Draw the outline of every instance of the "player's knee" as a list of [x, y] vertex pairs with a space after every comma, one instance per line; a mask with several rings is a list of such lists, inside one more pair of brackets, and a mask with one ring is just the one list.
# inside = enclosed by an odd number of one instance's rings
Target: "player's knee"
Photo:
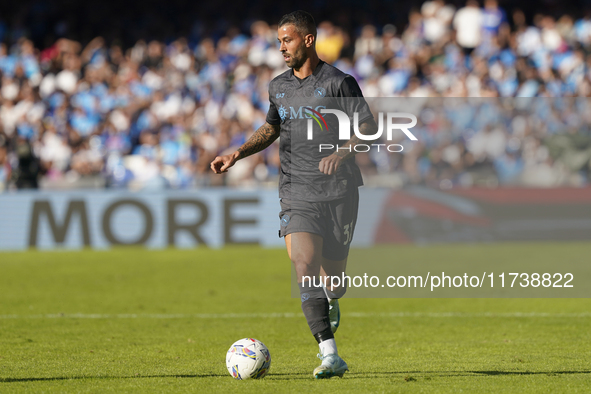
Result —
[[295, 267], [297, 272], [299, 270], [309, 271], [315, 264], [315, 259], [314, 254], [309, 252], [303, 251], [299, 251], [297, 252], [292, 252], [291, 256], [291, 260]]

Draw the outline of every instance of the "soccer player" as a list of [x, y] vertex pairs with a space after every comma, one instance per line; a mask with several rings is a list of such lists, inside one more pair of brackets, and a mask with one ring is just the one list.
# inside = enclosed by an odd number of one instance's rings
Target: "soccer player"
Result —
[[[313, 371], [316, 378], [342, 377], [349, 367], [338, 354], [334, 333], [339, 326], [340, 316], [338, 301], [346, 292], [346, 282], [333, 287], [329, 282], [321, 287], [303, 279], [330, 276], [342, 277], [345, 270], [350, 243], [357, 219], [358, 205], [358, 187], [362, 185], [361, 175], [354, 159], [355, 145], [361, 141], [354, 135], [350, 140], [339, 141], [338, 127], [334, 127], [335, 115], [324, 133], [320, 133], [322, 142], [332, 142], [323, 146], [334, 146], [329, 150], [299, 144], [296, 134], [303, 134], [297, 126], [308, 119], [302, 113], [321, 115], [314, 108], [326, 107], [326, 100], [333, 100], [341, 105], [340, 109], [353, 119], [353, 113], [358, 112], [359, 134], [373, 134], [377, 127], [355, 79], [319, 59], [315, 48], [316, 26], [313, 17], [305, 11], [296, 11], [282, 17], [278, 26], [278, 39], [288, 70], [271, 81], [269, 87], [270, 106], [265, 123], [235, 153], [216, 157], [210, 165], [216, 174], [225, 173], [236, 161], [263, 150], [280, 137], [280, 154], [281, 164], [279, 194], [281, 199], [280, 236], [284, 237], [289, 257], [294, 265], [299, 285], [303, 312], [313, 335], [319, 344], [321, 365]], [[351, 101], [345, 98], [362, 98]]]

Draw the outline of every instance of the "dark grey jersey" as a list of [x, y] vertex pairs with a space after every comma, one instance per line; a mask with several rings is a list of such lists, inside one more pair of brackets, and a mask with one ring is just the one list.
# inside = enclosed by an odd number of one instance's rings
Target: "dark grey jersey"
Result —
[[[311, 75], [302, 80], [294, 76], [293, 70], [288, 70], [271, 81], [269, 87], [270, 107], [266, 119], [269, 124], [276, 125], [280, 124], [280, 155], [281, 165], [279, 191], [280, 198], [294, 200], [316, 202], [336, 200], [342, 198], [353, 188], [357, 188], [363, 184], [359, 169], [353, 158], [343, 161], [336, 174], [326, 175], [320, 172], [319, 165], [321, 159], [333, 153], [337, 146], [344, 144], [347, 140], [339, 140], [339, 124], [336, 116], [327, 114], [321, 117], [318, 111], [324, 108], [338, 109], [348, 115], [353, 125], [353, 114], [357, 111], [359, 123], [373, 117], [358, 85], [354, 78], [332, 66], [321, 61]], [[308, 138], [309, 119], [313, 119], [318, 126], [312, 141]], [[327, 148], [332, 145], [334, 149], [319, 149], [320, 144]]]

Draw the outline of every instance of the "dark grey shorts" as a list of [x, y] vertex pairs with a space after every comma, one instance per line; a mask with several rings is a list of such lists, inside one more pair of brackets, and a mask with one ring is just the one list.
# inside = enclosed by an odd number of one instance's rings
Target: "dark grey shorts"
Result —
[[293, 201], [283, 198], [280, 202], [282, 210], [279, 214], [280, 220], [279, 236], [283, 237], [291, 233], [302, 232], [317, 234], [323, 237], [323, 257], [332, 260], [344, 260], [348, 255], [349, 249], [357, 219], [359, 198], [358, 191], [356, 187], [345, 198], [326, 202], [315, 202]]

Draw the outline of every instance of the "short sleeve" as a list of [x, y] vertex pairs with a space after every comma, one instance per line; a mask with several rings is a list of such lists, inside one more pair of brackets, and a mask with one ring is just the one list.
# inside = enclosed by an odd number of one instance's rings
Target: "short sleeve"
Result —
[[352, 119], [353, 113], [357, 112], [359, 115], [359, 124], [371, 117], [373, 120], [373, 115], [368, 105], [356, 80], [352, 76], [348, 75], [342, 82], [336, 97], [343, 98], [338, 101], [345, 113], [349, 114]]
[[281, 122], [281, 120], [277, 107], [271, 98], [271, 92], [269, 92], [270, 105], [269, 108], [266, 118], [266, 122], [269, 124], [274, 125], [279, 125]]
[[362, 92], [356, 80], [352, 76], [348, 75], [343, 79], [339, 91], [339, 97], [363, 97]]

